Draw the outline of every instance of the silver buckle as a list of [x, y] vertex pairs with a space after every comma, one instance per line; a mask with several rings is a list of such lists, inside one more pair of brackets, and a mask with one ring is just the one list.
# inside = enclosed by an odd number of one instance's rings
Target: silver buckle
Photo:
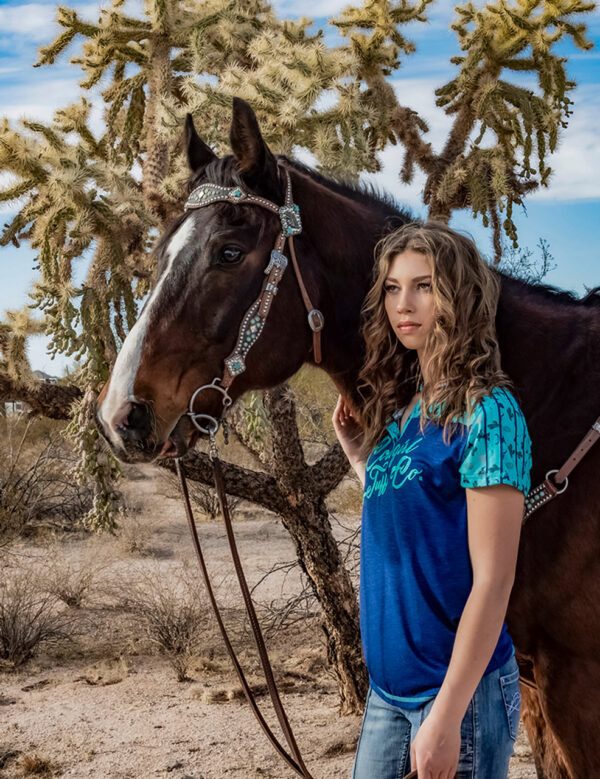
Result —
[[280, 270], [282, 275], [288, 264], [287, 258], [280, 252], [276, 250], [271, 250], [270, 261], [264, 272], [268, 276], [272, 270], [277, 266]]
[[308, 314], [308, 322], [310, 327], [313, 332], [319, 332], [323, 329], [324, 325], [324, 317], [322, 312], [317, 309], [312, 309]]

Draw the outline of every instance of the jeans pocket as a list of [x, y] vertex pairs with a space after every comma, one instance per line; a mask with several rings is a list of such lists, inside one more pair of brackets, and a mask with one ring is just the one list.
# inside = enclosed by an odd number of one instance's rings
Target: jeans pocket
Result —
[[510, 737], [514, 742], [517, 737], [521, 705], [521, 697], [519, 675], [519, 669], [500, 677], [499, 678], [508, 724]]
[[471, 699], [464, 717], [461, 724], [461, 740], [459, 754], [459, 759], [455, 776], [455, 779], [470, 779], [473, 775], [474, 753], [473, 699]]

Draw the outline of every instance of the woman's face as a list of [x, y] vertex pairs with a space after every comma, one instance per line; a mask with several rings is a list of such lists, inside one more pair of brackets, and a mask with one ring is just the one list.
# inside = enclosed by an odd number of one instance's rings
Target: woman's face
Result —
[[[411, 249], [407, 249], [393, 257], [384, 283], [386, 312], [391, 326], [401, 343], [408, 349], [416, 349], [422, 362], [423, 348], [435, 322], [434, 303], [432, 291], [432, 260], [427, 256]], [[407, 323], [414, 323], [418, 326], [408, 326]]]

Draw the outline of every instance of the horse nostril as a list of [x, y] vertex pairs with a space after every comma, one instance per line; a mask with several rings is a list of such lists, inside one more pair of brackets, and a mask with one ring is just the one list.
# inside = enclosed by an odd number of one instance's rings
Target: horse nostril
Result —
[[124, 439], [134, 442], [145, 442], [149, 437], [152, 431], [152, 416], [149, 407], [143, 403], [131, 403], [131, 407], [126, 417], [119, 426], [119, 431]]

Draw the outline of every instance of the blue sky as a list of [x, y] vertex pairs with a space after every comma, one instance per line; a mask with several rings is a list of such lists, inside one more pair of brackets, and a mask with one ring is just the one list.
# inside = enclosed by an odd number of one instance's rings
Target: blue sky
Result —
[[[547, 240], [557, 267], [546, 277], [545, 282], [582, 294], [586, 287], [600, 285], [600, 252], [598, 248], [600, 219], [600, 41], [600, 12], [587, 14], [588, 35], [596, 44], [592, 52], [580, 52], [571, 45], [563, 45], [561, 53], [569, 58], [568, 75], [579, 85], [572, 95], [573, 113], [557, 152], [550, 161], [554, 172], [549, 189], [529, 196], [524, 210], [518, 209], [515, 215], [521, 246], [535, 250], [540, 236]], [[0, 115], [15, 121], [21, 117], [50, 119], [55, 109], [74, 100], [77, 95], [80, 70], [68, 64], [68, 56], [62, 56], [54, 66], [33, 69], [37, 48], [56, 37], [55, 2], [0, 0]], [[459, 51], [455, 37], [449, 28], [454, 16], [454, 3], [438, 0], [429, 9], [429, 24], [412, 24], [405, 32], [417, 45], [417, 53], [405, 59], [393, 82], [402, 103], [418, 111], [428, 121], [431, 129], [428, 138], [438, 151], [447, 136], [450, 120], [435, 105], [434, 89], [449, 80], [454, 70], [448, 59]], [[27, 302], [27, 292], [36, 275], [32, 268], [33, 254], [26, 245], [18, 249], [0, 246], [0, 310], [19, 308]], [[402, 185], [397, 177], [403, 157], [399, 147], [389, 147], [381, 156], [383, 170], [372, 178], [382, 187], [392, 192], [399, 202], [410, 207], [416, 215], [426, 215], [420, 201], [424, 178], [418, 175], [410, 186]], [[308, 16], [326, 30], [326, 20], [340, 12], [348, 0], [276, 0], [272, 3], [281, 16], [287, 18]], [[491, 255], [490, 234], [467, 211], [453, 216], [452, 226], [470, 232], [484, 254]], [[66, 364], [64, 359], [51, 360], [45, 353], [45, 339], [39, 337], [32, 340], [29, 351], [32, 366], [60, 376]], [[94, 2], [64, 2], [80, 11], [83, 18], [94, 19], [101, 4]], [[10, 214], [0, 207], [0, 218], [4, 223]], [[331, 28], [327, 36], [336, 37]]]

